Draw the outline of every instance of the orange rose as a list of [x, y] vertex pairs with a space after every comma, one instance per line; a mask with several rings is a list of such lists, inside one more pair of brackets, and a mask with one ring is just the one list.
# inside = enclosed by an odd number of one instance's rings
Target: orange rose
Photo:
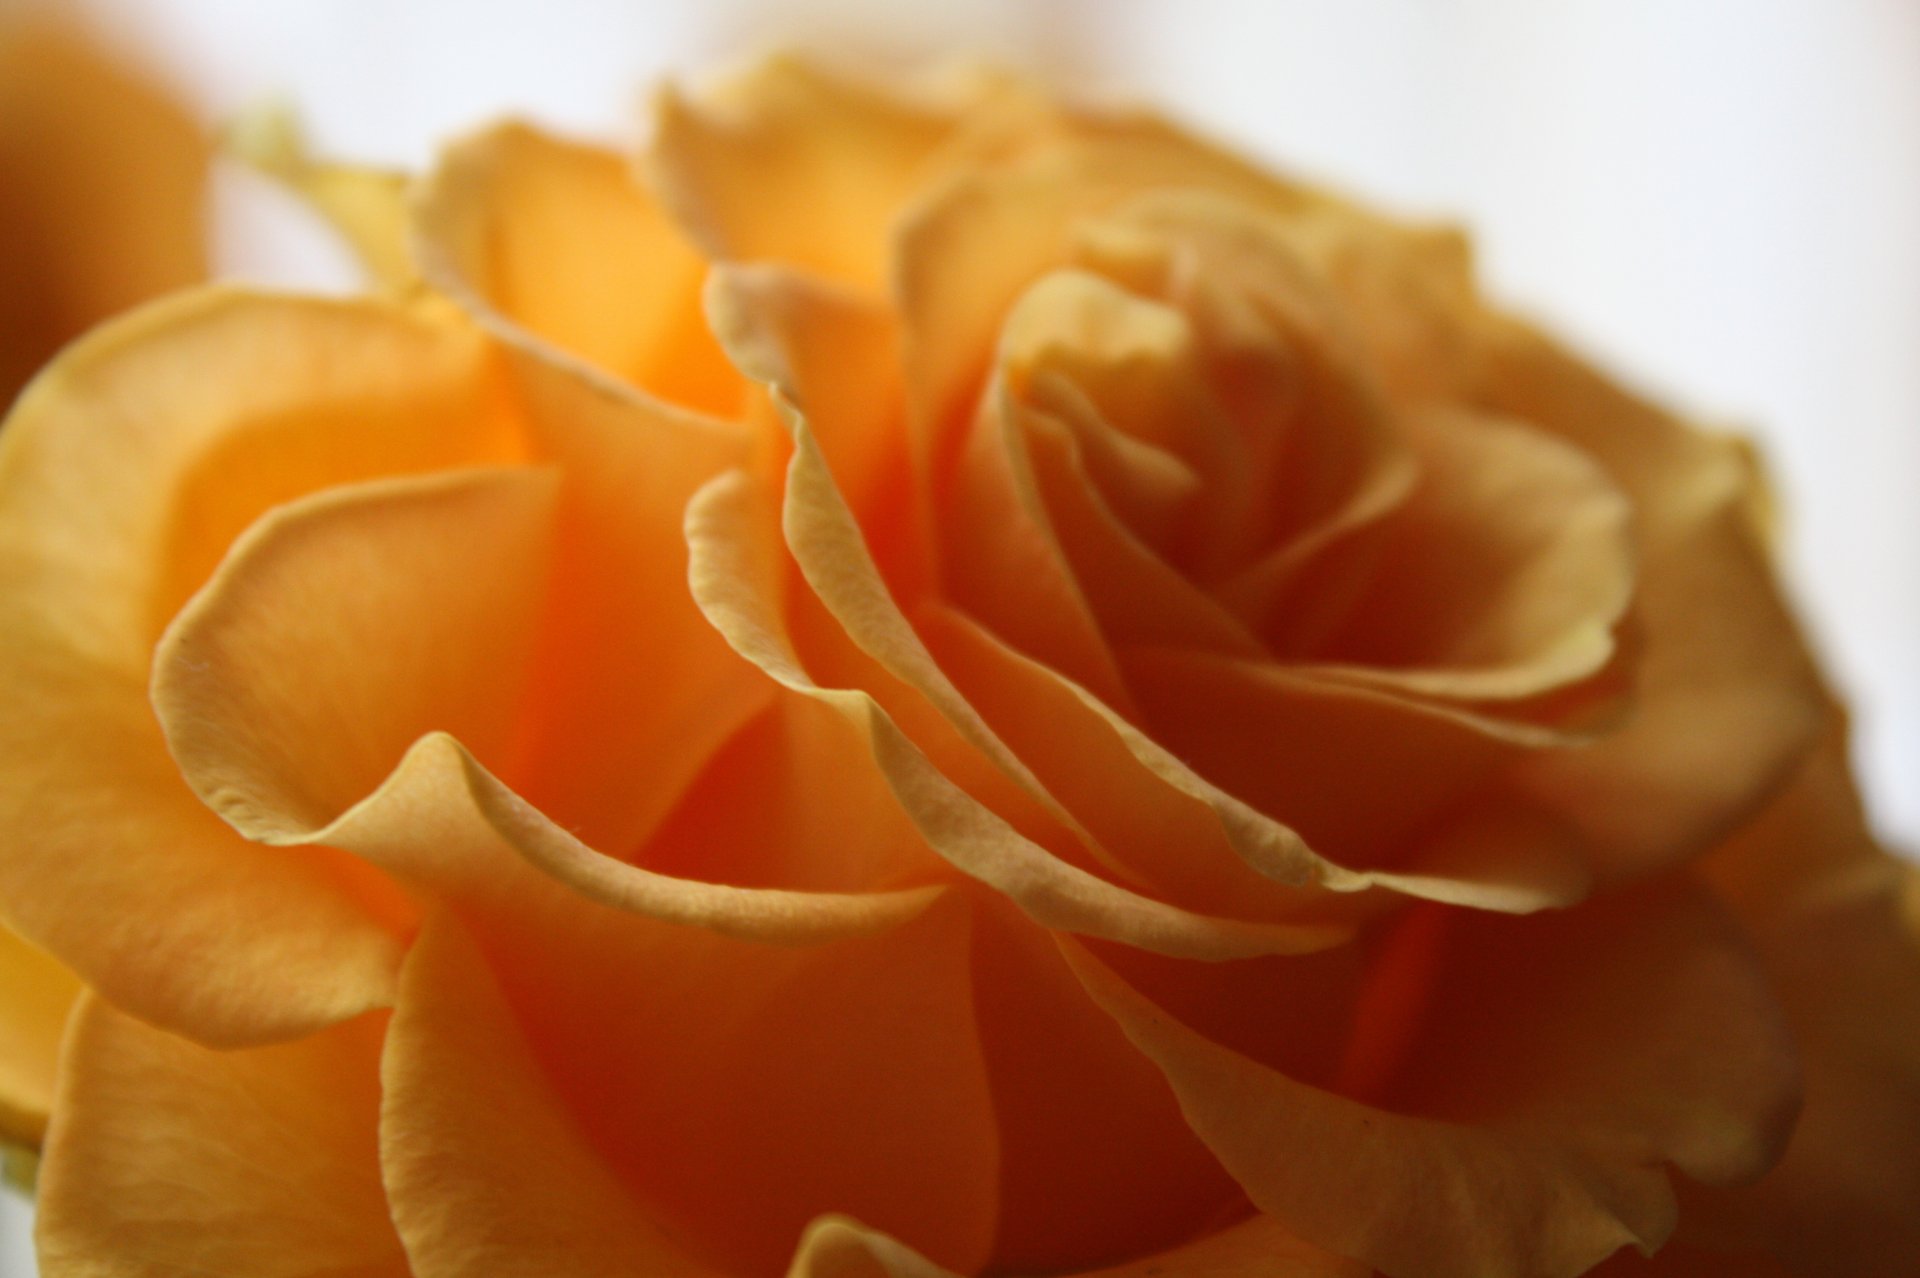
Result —
[[0, 742], [0, 893], [14, 925], [85, 978], [45, 1150], [40, 1243], [46, 1272], [746, 1274], [1465, 1275], [1907, 1272], [1920, 1254], [1920, 970], [1908, 872], [1872, 844], [1849, 791], [1838, 726], [1768, 569], [1748, 456], [1626, 394], [1474, 294], [1462, 244], [1266, 175], [1149, 117], [1069, 109], [991, 77], [881, 92], [779, 61], [694, 97], [664, 96], [643, 163], [508, 125], [457, 145], [415, 194], [418, 283], [388, 300], [325, 302], [211, 291], [160, 304], [82, 341], [21, 402], [0, 446], [1, 677], [12, 728]]

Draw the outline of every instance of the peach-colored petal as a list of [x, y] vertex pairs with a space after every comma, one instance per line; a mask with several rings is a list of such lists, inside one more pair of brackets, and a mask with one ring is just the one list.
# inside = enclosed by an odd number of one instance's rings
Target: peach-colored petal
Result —
[[911, 597], [926, 587], [929, 513], [921, 499], [908, 453], [897, 319], [880, 301], [840, 285], [778, 265], [721, 265], [710, 274], [707, 291], [708, 318], [729, 356], [745, 375], [769, 388], [783, 402], [805, 416], [885, 576], [895, 590]]
[[[717, 629], [746, 657], [787, 688], [825, 701], [858, 725], [891, 790], [930, 846], [958, 869], [1007, 893], [1043, 924], [1179, 953], [1223, 955], [1318, 947], [1338, 940], [1339, 932], [1312, 926], [1258, 925], [1203, 918], [1115, 885], [1059, 858], [1023, 835], [940, 771], [867, 692], [819, 685], [796, 656], [779, 611], [779, 547], [766, 496], [743, 474], [719, 478], [696, 498], [687, 518], [695, 596]], [[871, 610], [860, 620], [886, 628], [904, 663], [926, 672], [933, 660], [916, 638], [901, 638], [901, 621], [877, 583], [861, 579], [859, 561], [822, 569], [841, 573], [859, 608]], [[977, 715], [935, 669], [944, 690], [977, 723]], [[795, 462], [809, 455], [810, 443], [802, 430]], [[844, 526], [828, 525], [827, 536], [845, 537]]]
[[[1584, 846], [1534, 806], [1506, 801], [1514, 815], [1527, 817], [1492, 837], [1435, 845], [1436, 830], [1462, 815], [1458, 804], [1496, 776], [1518, 751], [1555, 742], [1512, 738], [1520, 729], [1503, 726], [1497, 736], [1484, 721], [1450, 708], [1302, 675], [1274, 665], [1228, 662], [1210, 653], [1143, 648], [1123, 655], [1153, 740], [1211, 785], [1274, 822], [1282, 822], [1329, 859], [1369, 872], [1369, 880], [1425, 897], [1486, 908], [1521, 912], [1578, 901], [1592, 884]], [[1454, 853], [1427, 863], [1422, 854]]]
[[[706, 626], [686, 594], [681, 515], [695, 488], [725, 468], [754, 463], [766, 440], [749, 426], [718, 420], [694, 409], [739, 410], [747, 384], [727, 364], [700, 315], [702, 263], [613, 155], [508, 124], [454, 147], [423, 190], [416, 233], [427, 277], [502, 341], [527, 410], [536, 452], [561, 466], [565, 479], [552, 600], [541, 644], [521, 783], [540, 806], [567, 814], [588, 841], [619, 851], [636, 846], [663, 816], [707, 756], [764, 704], [769, 690]], [[581, 215], [602, 226], [595, 236], [580, 233]]]
[[549, 891], [467, 915], [541, 1069], [601, 1158], [682, 1244], [731, 1273], [777, 1272], [816, 1215], [844, 1209], [963, 1273], [981, 1268], [994, 1233], [997, 1136], [972, 1019], [969, 904], [958, 892], [889, 932], [805, 948], [768, 946], [607, 911]]
[[43, 361], [88, 327], [151, 297], [200, 282], [206, 275], [205, 187], [210, 147], [198, 124], [160, 88], [103, 52], [83, 30], [37, 6], [11, 6], [0, 18], [0, 413]]
[[[1269, 1218], [1256, 1216], [1180, 1246], [1100, 1270], [1083, 1272], [1081, 1278], [1318, 1278], [1370, 1278], [1372, 1267], [1315, 1248], [1293, 1237]], [[932, 1264], [894, 1239], [843, 1216], [827, 1216], [811, 1224], [786, 1278], [955, 1278], [952, 1272]]]
[[181, 1274], [292, 1278], [320, 1274], [405, 1278], [409, 1271], [387, 1212], [378, 1163], [379, 1055], [383, 1016], [373, 1014], [291, 1043], [239, 1051], [215, 1052], [150, 1027], [89, 996], [81, 1001], [67, 1045], [60, 1092], [40, 1176], [38, 1240], [42, 1273], [134, 1278]]
[[580, 1121], [566, 1111], [534, 1059], [479, 950], [454, 918], [438, 914], [428, 919], [406, 965], [381, 1065], [380, 1155], [392, 1214], [416, 1278], [566, 1274], [642, 1278], [668, 1274], [718, 1278], [722, 1271], [693, 1259], [594, 1151]]
[[[213, 1041], [248, 1042], [303, 1032], [384, 1002], [399, 952], [369, 907], [373, 884], [349, 860], [323, 850], [267, 856], [235, 839], [183, 786], [145, 698], [150, 645], [156, 632], [240, 528], [265, 506], [339, 479], [509, 450], [513, 441], [482, 399], [482, 353], [472, 335], [398, 308], [365, 303], [293, 302], [215, 290], [160, 304], [104, 328], [75, 347], [22, 398], [0, 441], [0, 631], [9, 656], [0, 665], [0, 697], [10, 708], [0, 746], [14, 777], [0, 802], [10, 853], [0, 868], [10, 923], [120, 1005]], [[251, 926], [231, 927], [237, 910]]]
[[1920, 1018], [1907, 1011], [1920, 1003], [1920, 871], [1874, 845], [1847, 772], [1845, 745], [1837, 729], [1802, 769], [1801, 775], [1758, 819], [1705, 861], [1706, 876], [1751, 932], [1786, 1012], [1804, 1061], [1807, 1095], [1801, 1118], [1781, 1163], [1755, 1186], [1719, 1195], [1701, 1206], [1704, 1242], [1729, 1232], [1734, 1240], [1762, 1240], [1796, 1274], [1899, 1275], [1920, 1266]]
[[[1329, 672], [1364, 683], [1462, 700], [1519, 699], [1577, 681], [1598, 672], [1615, 654], [1614, 630], [1632, 600], [1634, 577], [1629, 504], [1598, 467], [1578, 451], [1519, 424], [1442, 412], [1414, 419], [1409, 433], [1421, 461], [1420, 479], [1408, 501], [1370, 537], [1367, 589], [1342, 601], [1338, 618], [1328, 619], [1311, 599], [1288, 598], [1274, 643], [1288, 654], [1337, 664]], [[1285, 637], [1303, 614], [1318, 633], [1304, 644]]]
[[1824, 696], [1751, 519], [1752, 468], [1739, 447], [1689, 430], [1655, 408], [1613, 386], [1538, 335], [1515, 324], [1498, 324], [1487, 336], [1477, 397], [1491, 409], [1557, 432], [1601, 462], [1633, 501], [1640, 554], [1636, 614], [1645, 643], [1636, 678], [1636, 710], [1631, 720], [1605, 740], [1571, 755], [1543, 757], [1532, 766], [1534, 787], [1596, 836], [1612, 874], [1645, 873], [1714, 841], [1740, 822], [1781, 783], [1813, 740], [1824, 715]]
[[[186, 780], [205, 801], [249, 838], [279, 845], [344, 848], [424, 886], [485, 899], [510, 899], [533, 866], [603, 903], [686, 922], [793, 940], [888, 924], [925, 906], [924, 891], [871, 896], [743, 890], [656, 874], [598, 853], [510, 790], [449, 733], [464, 733], [499, 769], [514, 769], [522, 746], [520, 704], [545, 592], [556, 477], [549, 469], [463, 471], [353, 486], [284, 507], [243, 538], [215, 580], [170, 629], [156, 663], [154, 702]], [[473, 554], [490, 564], [487, 574], [447, 571]]]
[[972, 961], [975, 1015], [1000, 1137], [1000, 1208], [991, 1271], [1005, 1273], [1058, 1273], [1087, 1268], [1175, 1245], [1244, 1205], [1237, 1187], [1189, 1128], [1165, 1080], [1084, 993], [1050, 936], [1002, 902], [977, 908]]
[[655, 99], [648, 169], [666, 202], [694, 238], [717, 260], [778, 260], [876, 292], [884, 282], [890, 229], [901, 208], [937, 167], [938, 152], [955, 128], [958, 109], [992, 86], [963, 80], [919, 85], [917, 94], [892, 93], [826, 71], [800, 58], [776, 55], [691, 94], [668, 89]]
[[1364, 880], [1320, 859], [1282, 824], [1267, 819], [1213, 787], [1109, 707], [1050, 668], [1016, 652], [959, 612], [938, 609], [927, 612], [921, 628], [933, 650], [968, 700], [1035, 771], [1037, 778], [1089, 831], [1123, 874], [1139, 878], [1165, 898], [1211, 913], [1243, 918], [1328, 903], [1308, 896], [1316, 887], [1351, 893], [1367, 885]]
[[0, 1142], [37, 1146], [43, 1134], [53, 1098], [60, 1042], [71, 1010], [82, 988], [73, 973], [11, 932], [0, 927]]
[[[511, 772], [528, 659], [537, 635], [550, 555], [557, 477], [551, 470], [528, 468], [456, 472], [337, 488], [278, 509], [242, 536], [209, 586], [182, 611], [156, 651], [153, 702], [181, 770], [207, 805], [249, 836], [273, 839], [325, 825], [380, 785], [415, 739], [435, 729], [457, 735], [498, 771]], [[485, 572], [459, 571], [462, 562], [482, 563]]]
[[520, 444], [493, 401], [485, 348], [475, 332], [429, 309], [369, 302], [297, 301], [215, 289], [158, 304], [85, 338], [22, 398], [0, 442], [0, 627], [9, 656], [0, 669], [8, 715], [0, 749], [12, 770], [0, 810], [11, 851], [0, 870], [10, 922], [124, 1008], [215, 1042], [245, 1042], [304, 1032], [385, 1002], [398, 956], [380, 881], [351, 859], [322, 849], [268, 855], [232, 836], [182, 782], [146, 698], [152, 640], [238, 534], [266, 508], [336, 482], [511, 457]]
[[1712, 912], [1684, 888], [1668, 887], [1584, 906], [1577, 915], [1542, 920], [1459, 914], [1444, 945], [1438, 999], [1387, 1097], [1395, 1113], [1312, 1088], [1208, 1040], [1169, 1016], [1087, 951], [1068, 943], [1065, 951], [1091, 994], [1167, 1074], [1190, 1121], [1262, 1209], [1315, 1244], [1365, 1260], [1390, 1275], [1578, 1274], [1624, 1244], [1655, 1247], [1672, 1231], [1676, 1211], [1665, 1165], [1701, 1181], [1723, 1182], [1757, 1175], [1777, 1154], [1797, 1099], [1790, 1048], [1753, 962]]
[[549, 347], [670, 402], [731, 417], [742, 405], [743, 383], [726, 362], [701, 319], [700, 292], [707, 263], [633, 176], [628, 159], [614, 151], [553, 138], [527, 125], [508, 122], [451, 145], [422, 187], [415, 214], [416, 245], [428, 278], [480, 312], [482, 318], [509, 324]]

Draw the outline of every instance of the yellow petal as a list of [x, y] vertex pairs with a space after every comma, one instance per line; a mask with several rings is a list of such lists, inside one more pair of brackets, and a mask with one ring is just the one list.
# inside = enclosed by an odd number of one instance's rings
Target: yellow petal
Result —
[[205, 186], [210, 148], [197, 123], [159, 88], [96, 48], [85, 32], [48, 15], [16, 11], [0, 17], [0, 234], [0, 413], [35, 370], [63, 344], [101, 320], [156, 295], [201, 281], [206, 273]]
[[707, 263], [634, 178], [626, 158], [616, 152], [548, 137], [529, 126], [509, 122], [450, 146], [423, 186], [416, 210], [417, 248], [428, 278], [496, 328], [501, 325], [667, 401], [731, 417], [741, 407], [744, 384], [725, 360], [702, 318], [700, 294]]
[[1752, 467], [1739, 447], [1698, 434], [1608, 383], [1530, 330], [1509, 323], [1492, 328], [1478, 395], [1490, 407], [1562, 435], [1603, 464], [1634, 503], [1639, 559], [1636, 611], [1645, 646], [1635, 677], [1635, 710], [1631, 720], [1592, 747], [1532, 764], [1532, 787], [1589, 832], [1608, 855], [1608, 873], [1636, 875], [1698, 852], [1740, 823], [1782, 783], [1816, 736], [1824, 717], [1824, 695], [1752, 523]]
[[39, 1185], [39, 1257], [42, 1271], [133, 1278], [165, 1273], [225, 1274], [278, 1278], [329, 1273], [405, 1278], [409, 1271], [388, 1216], [378, 1160], [381, 1016], [364, 1017], [289, 1044], [240, 1051], [214, 1052], [147, 1026], [90, 997], [81, 1001], [69, 1039], [56, 1117], [49, 1134]]
[[5, 929], [0, 929], [0, 1141], [37, 1146], [42, 1136], [53, 1099], [59, 1050], [68, 1016], [82, 988], [76, 977], [59, 963]]
[[1424, 1025], [1381, 1109], [1307, 1086], [1207, 1039], [1168, 1015], [1084, 949], [1069, 944], [1065, 951], [1090, 992], [1168, 1076], [1191, 1123], [1262, 1209], [1309, 1241], [1400, 1276], [1579, 1274], [1624, 1244], [1656, 1247], [1673, 1228], [1676, 1211], [1665, 1165], [1714, 1183], [1754, 1176], [1776, 1156], [1798, 1100], [1789, 1046], [1753, 962], [1711, 910], [1682, 886], [1588, 904], [1575, 913], [1516, 920], [1481, 914], [1454, 914]]
[[450, 915], [431, 916], [408, 959], [380, 1070], [383, 1087], [380, 1152], [393, 1216], [416, 1278], [568, 1274], [644, 1278], [667, 1274], [719, 1278], [723, 1271], [695, 1260], [664, 1231], [594, 1149], [592, 1120], [571, 1115], [556, 1096], [474, 942]]

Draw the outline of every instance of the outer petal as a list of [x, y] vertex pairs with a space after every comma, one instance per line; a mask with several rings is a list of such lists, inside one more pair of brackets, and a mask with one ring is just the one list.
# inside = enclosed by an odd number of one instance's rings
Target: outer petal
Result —
[[[1257, 1216], [1168, 1251], [1085, 1274], [1086, 1278], [1370, 1278], [1372, 1267], [1319, 1250], [1294, 1238], [1270, 1218]], [[951, 1272], [932, 1264], [894, 1239], [867, 1228], [852, 1219], [825, 1216], [811, 1225], [788, 1273], [788, 1278], [954, 1278]]]
[[[509, 902], [537, 869], [606, 904], [678, 920], [791, 940], [883, 925], [924, 907], [927, 893], [848, 895], [750, 890], [671, 878], [600, 854], [520, 799], [447, 733], [462, 732], [494, 765], [512, 772], [527, 741], [519, 708], [544, 601], [556, 479], [551, 470], [519, 469], [465, 472], [356, 486], [288, 505], [244, 537], [222, 571], [169, 632], [156, 667], [154, 701], [189, 785], [243, 833], [264, 843], [345, 848], [424, 886], [472, 899]], [[484, 574], [448, 570], [476, 553], [490, 565]]]
[[649, 169], [663, 197], [692, 235], [718, 260], [779, 260], [875, 291], [884, 283], [890, 227], [906, 201], [924, 182], [942, 144], [955, 129], [960, 109], [985, 86], [959, 84], [929, 88], [919, 102], [838, 77], [794, 57], [763, 60], [735, 77], [688, 96], [669, 89], [656, 100]]
[[493, 402], [484, 348], [471, 330], [398, 305], [285, 300], [211, 290], [167, 302], [104, 328], [74, 348], [22, 398], [0, 441], [0, 694], [9, 711], [0, 740], [9, 782], [0, 795], [0, 825], [11, 846], [0, 866], [0, 892], [13, 925], [123, 1006], [214, 1040], [261, 1040], [354, 1014], [385, 999], [396, 952], [389, 934], [367, 915], [365, 873], [331, 852], [265, 855], [236, 841], [182, 786], [145, 700], [149, 653], [155, 634], [260, 511], [312, 489], [361, 477], [509, 457], [519, 445]]
[[1754, 936], [1804, 1058], [1807, 1097], [1800, 1121], [1780, 1165], [1753, 1187], [1716, 1196], [1702, 1207], [1703, 1240], [1763, 1241], [1795, 1274], [1893, 1277], [1920, 1267], [1920, 1030], [1920, 871], [1874, 846], [1847, 772], [1844, 742], [1837, 727], [1796, 780], [1761, 817], [1706, 861], [1706, 875]]
[[[991, 1246], [996, 1202], [997, 1140], [972, 1016], [968, 905], [958, 893], [886, 933], [803, 948], [769, 946], [610, 912], [550, 890], [467, 915], [542, 1073], [610, 1171], [687, 1247], [729, 1273], [767, 1273], [788, 1259], [807, 1222], [825, 1211], [845, 1210], [912, 1241], [934, 1259], [965, 1272], [980, 1268]], [[472, 1122], [463, 1107], [447, 1113], [448, 1122]]]
[[67, 1020], [81, 987], [76, 977], [59, 963], [10, 932], [0, 928], [0, 1141], [38, 1145], [53, 1101], [58, 1051]]
[[554, 349], [666, 400], [731, 416], [741, 407], [745, 384], [725, 361], [702, 319], [699, 297], [707, 262], [638, 183], [625, 157], [611, 151], [552, 138], [526, 125], [508, 122], [449, 147], [423, 187], [416, 211], [417, 248], [429, 278], [481, 312], [511, 323]]
[[1736, 827], [1777, 788], [1814, 740], [1824, 717], [1824, 694], [1750, 519], [1752, 468], [1735, 444], [1698, 434], [1616, 388], [1532, 331], [1504, 321], [1487, 328], [1478, 397], [1482, 403], [1562, 435], [1601, 462], [1634, 502], [1640, 558], [1637, 616], [1645, 641], [1636, 681], [1637, 713], [1606, 740], [1563, 758], [1543, 758], [1534, 770], [1533, 787], [1572, 815], [1611, 855], [1612, 874], [1638, 874], [1699, 851]]
[[532, 1056], [477, 947], [454, 918], [438, 914], [429, 920], [407, 962], [381, 1068], [383, 1088], [380, 1144], [390, 1206], [416, 1278], [569, 1274], [595, 1278], [714, 1275], [722, 1272], [691, 1258], [646, 1211], [593, 1150], [586, 1132], [561, 1104]]
[[1309, 1240], [1400, 1276], [1578, 1274], [1629, 1241], [1651, 1249], [1672, 1230], [1676, 1211], [1663, 1163], [1713, 1182], [1754, 1175], [1771, 1161], [1791, 1117], [1794, 1092], [1789, 1050], [1757, 974], [1711, 913], [1684, 889], [1666, 889], [1584, 906], [1576, 916], [1519, 920], [1459, 914], [1434, 986], [1441, 996], [1387, 1095], [1414, 1117], [1392, 1113], [1305, 1086], [1205, 1039], [1169, 1016], [1083, 950], [1066, 950], [1092, 995], [1167, 1074], [1190, 1120], [1260, 1207]]
[[79, 29], [12, 5], [0, 19], [0, 413], [32, 373], [62, 345], [99, 321], [159, 294], [199, 282], [206, 274], [203, 212], [209, 145], [197, 123], [155, 86], [105, 56]]
[[409, 1271], [386, 1211], [376, 1148], [381, 1016], [367, 1016], [290, 1044], [233, 1052], [211, 1051], [140, 1023], [89, 997], [82, 1001], [69, 1039], [58, 1106], [41, 1172], [38, 1238], [42, 1272], [116, 1278], [168, 1278], [187, 1274], [242, 1278], [290, 1278], [326, 1275], [405, 1278]]

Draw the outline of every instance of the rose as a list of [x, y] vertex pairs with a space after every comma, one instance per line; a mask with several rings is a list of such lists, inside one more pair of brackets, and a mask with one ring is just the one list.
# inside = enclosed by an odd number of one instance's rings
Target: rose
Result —
[[505, 127], [456, 147], [416, 195], [420, 286], [384, 302], [191, 295], [96, 333], [21, 402], [0, 461], [8, 846], [0, 889], [15, 924], [87, 978], [47, 1148], [40, 1245], [48, 1270], [142, 1262], [234, 1271], [743, 1273], [1192, 1272], [1459, 1274], [1901, 1268], [1915, 1253], [1915, 1046], [1916, 960], [1903, 871], [1863, 832], [1828, 707], [1766, 566], [1747, 456], [1629, 396], [1474, 294], [1459, 244], [1263, 175], [1149, 118], [1069, 110], [992, 79], [885, 94], [780, 62], [691, 100], [664, 98], [640, 184], [620, 156]]
[[102, 52], [85, 29], [27, 6], [0, 14], [0, 407], [8, 405], [24, 382], [59, 346], [106, 317], [158, 294], [197, 282], [205, 277], [203, 202], [209, 148], [201, 130], [183, 109], [143, 76]]

